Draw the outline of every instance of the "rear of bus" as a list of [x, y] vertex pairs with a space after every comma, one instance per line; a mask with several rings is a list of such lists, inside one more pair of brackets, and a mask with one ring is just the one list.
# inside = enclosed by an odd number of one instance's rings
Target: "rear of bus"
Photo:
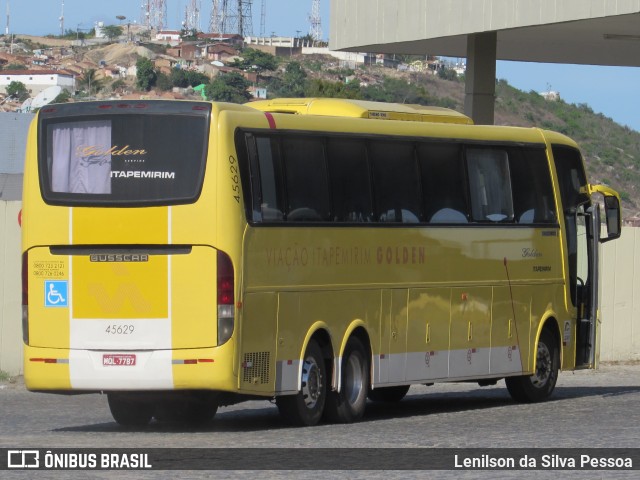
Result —
[[23, 213], [23, 314], [25, 383], [29, 390], [64, 392], [119, 391], [113, 402], [126, 411], [130, 402], [117, 402], [118, 398], [133, 400], [128, 391], [225, 390], [234, 389], [232, 368], [234, 315], [234, 245], [238, 244], [234, 232], [241, 230], [239, 214], [217, 219], [218, 195], [215, 187], [217, 175], [215, 126], [218, 107], [206, 102], [132, 101], [128, 102], [94, 102], [53, 105], [41, 110], [30, 128], [26, 158]]

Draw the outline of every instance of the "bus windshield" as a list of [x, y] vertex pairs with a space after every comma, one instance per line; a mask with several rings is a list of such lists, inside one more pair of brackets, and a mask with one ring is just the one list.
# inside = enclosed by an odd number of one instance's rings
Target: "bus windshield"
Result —
[[172, 101], [161, 111], [144, 103], [127, 104], [127, 108], [104, 111], [93, 104], [75, 105], [60, 105], [43, 112], [40, 133], [42, 145], [40, 160], [41, 184], [43, 196], [48, 203], [67, 205], [120, 205], [157, 204], [167, 205], [192, 202], [198, 197], [202, 183], [207, 148], [210, 108], [207, 104], [185, 105]]

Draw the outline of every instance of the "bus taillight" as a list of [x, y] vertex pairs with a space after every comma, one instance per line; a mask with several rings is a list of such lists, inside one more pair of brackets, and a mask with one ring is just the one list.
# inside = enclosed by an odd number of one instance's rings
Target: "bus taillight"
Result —
[[24, 252], [22, 258], [22, 322], [23, 340], [26, 346], [29, 342], [28, 310], [28, 275], [29, 271], [28, 266], [28, 252]]
[[217, 318], [218, 324], [218, 345], [224, 344], [232, 335], [234, 327], [234, 274], [233, 265], [229, 256], [218, 249], [217, 256], [217, 305], [218, 314]]

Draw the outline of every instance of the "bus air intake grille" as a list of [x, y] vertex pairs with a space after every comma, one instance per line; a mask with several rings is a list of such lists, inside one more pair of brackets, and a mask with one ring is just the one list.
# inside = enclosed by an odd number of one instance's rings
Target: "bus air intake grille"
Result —
[[270, 352], [257, 352], [253, 353], [244, 353], [243, 370], [243, 382], [248, 382], [254, 384], [269, 384], [269, 378]]

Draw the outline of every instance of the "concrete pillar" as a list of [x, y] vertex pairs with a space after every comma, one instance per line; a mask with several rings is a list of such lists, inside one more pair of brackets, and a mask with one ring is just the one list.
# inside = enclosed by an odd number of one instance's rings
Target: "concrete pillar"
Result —
[[496, 62], [497, 32], [485, 32], [467, 35], [467, 59], [464, 113], [471, 117], [476, 124], [490, 125], [494, 124]]

